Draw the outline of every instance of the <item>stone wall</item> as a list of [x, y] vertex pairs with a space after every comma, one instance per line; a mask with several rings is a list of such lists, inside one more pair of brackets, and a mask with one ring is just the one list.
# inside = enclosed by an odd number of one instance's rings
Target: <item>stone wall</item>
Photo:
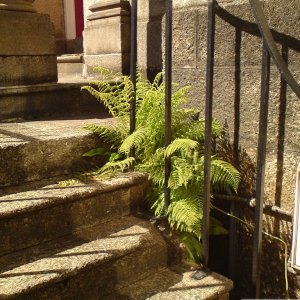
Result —
[[[220, 7], [216, 22], [215, 82], [214, 95], [214, 115], [223, 124], [227, 121], [231, 139], [233, 139], [235, 127], [239, 143], [246, 150], [255, 166], [258, 135], [261, 65], [262, 42], [248, 0], [219, 1]], [[277, 68], [272, 63], [271, 72], [271, 85], [267, 153], [265, 202], [282, 208], [292, 213], [294, 205], [294, 192], [297, 166], [300, 162], [300, 120], [299, 115], [300, 103], [296, 96], [281, 79]], [[192, 85], [191, 94], [192, 105], [198, 107], [204, 116], [206, 57], [207, 22], [207, 1], [185, 0], [174, 0], [173, 51], [173, 72], [174, 80], [182, 85]], [[300, 14], [299, 1], [268, 0], [263, 2], [265, 12], [280, 50], [289, 63], [289, 68], [300, 83]], [[164, 0], [141, 0], [139, 15], [139, 64], [150, 73], [163, 67], [163, 44]], [[270, 298], [284, 295], [283, 259], [281, 245], [273, 241], [266, 241], [263, 261], [265, 274], [263, 278], [263, 295]], [[291, 240], [291, 224], [282, 220], [267, 217], [265, 221], [265, 229], [277, 236], [281, 236], [289, 245]], [[251, 240], [243, 236], [244, 244], [240, 244], [241, 265], [245, 266], [247, 260], [251, 259]], [[244, 279], [240, 286], [244, 288], [251, 281], [244, 273], [250, 274], [251, 266], [249, 264], [246, 273], [244, 267], [238, 271]], [[292, 288], [295, 298], [298, 288], [296, 284]], [[291, 276], [291, 283], [296, 282], [296, 278]]]
[[65, 38], [65, 32], [64, 9], [64, 1], [62, 0], [53, 0], [49, 1], [41, 0], [37, 0], [33, 3], [35, 8], [39, 13], [49, 14], [51, 20], [54, 25], [55, 29], [56, 45], [58, 54], [67, 52], [66, 51]]

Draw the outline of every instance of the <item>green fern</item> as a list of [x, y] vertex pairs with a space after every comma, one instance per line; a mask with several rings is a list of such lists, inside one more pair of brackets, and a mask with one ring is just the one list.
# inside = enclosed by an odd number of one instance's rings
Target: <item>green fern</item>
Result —
[[125, 138], [129, 135], [129, 131], [126, 129], [119, 126], [118, 127], [110, 125], [110, 126], [106, 125], [104, 126], [92, 124], [84, 124], [83, 129], [91, 131], [95, 133], [101, 137], [105, 142], [109, 142], [114, 147], [119, 147], [122, 143], [124, 138]]
[[[165, 125], [165, 87], [162, 81], [163, 73], [159, 73], [151, 84], [137, 69], [137, 79], [136, 130], [131, 135], [128, 130], [130, 101], [132, 100], [134, 93], [133, 85], [128, 76], [115, 75], [111, 71], [99, 68], [101, 80], [91, 82], [91, 86], [83, 88], [92, 94], [108, 108], [113, 117], [117, 117], [120, 125], [104, 127], [97, 125], [86, 125], [85, 128], [98, 134], [117, 148], [119, 153], [116, 160], [111, 161], [97, 170], [93, 174], [112, 174], [125, 171], [134, 166], [136, 170], [148, 172], [151, 187], [148, 197], [151, 208], [156, 216], [167, 215], [171, 227], [181, 232], [182, 239], [187, 248], [187, 252], [192, 259], [199, 263], [201, 256], [201, 248], [200, 244], [203, 204], [204, 155], [205, 120], [197, 117], [197, 110], [190, 108], [182, 108], [190, 103], [186, 94], [190, 87], [179, 88], [174, 84], [174, 92], [172, 96], [172, 135], [173, 141], [166, 149], [164, 145]], [[213, 193], [229, 189], [236, 193], [240, 180], [240, 175], [234, 167], [220, 158], [212, 156], [211, 169], [211, 183]], [[164, 208], [164, 186], [165, 182], [164, 167], [164, 157], [171, 157], [172, 170], [168, 185], [171, 190], [171, 202], [167, 212]], [[221, 126], [217, 120], [213, 120], [212, 127], [212, 135], [214, 139], [221, 137]], [[219, 223], [212, 221], [211, 233], [224, 233]], [[135, 149], [135, 159], [130, 156], [131, 149]], [[118, 77], [118, 83], [112, 83], [114, 77]]]

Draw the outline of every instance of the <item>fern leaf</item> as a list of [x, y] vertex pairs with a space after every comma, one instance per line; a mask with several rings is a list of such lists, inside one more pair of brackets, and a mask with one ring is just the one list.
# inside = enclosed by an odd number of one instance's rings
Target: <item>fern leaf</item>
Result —
[[84, 124], [83, 129], [91, 131], [95, 133], [105, 140], [105, 142], [107, 142], [111, 143], [114, 147], [118, 147], [120, 146], [122, 142], [124, 137], [128, 134], [128, 131], [121, 127], [117, 127], [110, 125], [104, 125], [106, 126], [91, 124]]
[[177, 189], [177, 188], [182, 186], [187, 187], [187, 186], [189, 182], [193, 177], [194, 176], [194, 172], [193, 171], [194, 167], [187, 159], [176, 157], [172, 162], [172, 170], [168, 185], [170, 189]]
[[165, 157], [169, 157], [173, 155], [175, 152], [179, 151], [185, 156], [189, 156], [192, 152], [194, 150], [198, 147], [199, 147], [199, 143], [196, 141], [189, 139], [175, 139], [166, 149], [165, 153]]
[[149, 129], [147, 128], [140, 128], [134, 132], [125, 139], [119, 149], [119, 152], [128, 155], [131, 149], [140, 145], [144, 142], [147, 137], [147, 136], [149, 133]]
[[158, 148], [152, 157], [146, 160], [144, 163], [140, 163], [137, 167], [138, 170], [145, 172], [149, 174], [149, 179], [153, 182], [154, 186], [161, 188], [164, 186], [165, 179], [164, 170], [165, 166], [164, 161], [164, 149], [162, 148]]
[[126, 170], [132, 167], [135, 161], [135, 158], [131, 157], [129, 157], [119, 161], [114, 161], [106, 163], [99, 171], [99, 173], [110, 171], [111, 171], [114, 173], [118, 171], [124, 172]]
[[220, 160], [214, 159], [211, 163], [211, 180], [213, 187], [215, 191], [223, 191], [227, 189], [228, 188], [232, 188], [236, 193], [240, 182], [240, 174], [230, 163]]
[[177, 201], [173, 201], [170, 205], [168, 211], [169, 222], [171, 226], [178, 230], [182, 232], [188, 232], [193, 233], [200, 236], [201, 226], [202, 212], [199, 208], [199, 202], [197, 198], [192, 199], [190, 198], [186, 198]]

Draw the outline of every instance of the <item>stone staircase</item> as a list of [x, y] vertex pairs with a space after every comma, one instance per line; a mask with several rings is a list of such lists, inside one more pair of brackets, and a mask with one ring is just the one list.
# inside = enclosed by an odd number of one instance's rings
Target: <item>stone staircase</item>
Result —
[[[83, 153], [94, 147], [105, 145], [98, 137], [82, 129], [83, 124], [88, 123], [110, 124], [116, 122], [103, 111], [95, 111], [92, 106], [83, 115], [75, 111], [62, 114], [61, 107], [53, 108], [51, 117], [45, 117], [49, 102], [43, 101], [42, 94], [48, 92], [39, 86], [22, 87], [28, 94], [22, 101], [29, 103], [32, 89], [40, 88], [40, 115], [45, 119], [37, 119], [39, 112], [33, 117], [25, 105], [10, 113], [11, 121], [0, 122], [0, 299], [88, 299], [227, 299], [232, 286], [232, 281], [214, 273], [200, 281], [191, 278], [191, 272], [179, 266], [170, 266], [167, 245], [161, 234], [149, 221], [139, 217], [138, 208], [144, 199], [148, 184], [146, 174], [136, 173], [125, 173], [105, 181], [84, 183], [76, 181], [63, 184], [64, 180], [71, 178], [73, 173], [88, 169], [104, 162], [98, 159], [93, 160], [82, 157]], [[80, 110], [83, 100], [79, 96], [74, 100]], [[23, 96], [15, 92], [13, 99]], [[63, 106], [63, 99], [55, 99]], [[9, 115], [2, 113], [2, 121]]]

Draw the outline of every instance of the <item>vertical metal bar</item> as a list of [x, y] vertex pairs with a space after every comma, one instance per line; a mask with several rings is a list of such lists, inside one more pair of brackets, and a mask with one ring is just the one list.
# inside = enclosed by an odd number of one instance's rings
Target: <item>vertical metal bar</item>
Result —
[[[133, 84], [134, 92], [132, 99], [130, 103], [130, 133], [133, 133], [135, 131], [136, 123], [136, 76], [137, 54], [137, 0], [132, 0], [131, 9], [131, 39], [130, 66], [130, 70], [131, 80]], [[131, 151], [131, 156], [134, 156], [134, 150]]]
[[[165, 148], [171, 143], [171, 124], [172, 118], [171, 120], [172, 114], [171, 106], [172, 96], [172, 34], [173, 4], [173, 0], [167, 0], [166, 5], [166, 28], [165, 51]], [[171, 171], [171, 158], [166, 158], [165, 161], [165, 191], [164, 189], [165, 194], [164, 198], [165, 202], [165, 211], [168, 207], [170, 202], [170, 190], [168, 186], [168, 182], [170, 177]]]
[[203, 252], [204, 262], [204, 266], [206, 269], [208, 265], [209, 255], [209, 243], [210, 205], [211, 191], [210, 180], [211, 174], [210, 170], [211, 166], [211, 159], [212, 137], [212, 118], [213, 96], [213, 88], [214, 66], [214, 59], [215, 37], [215, 14], [216, 0], [208, 0], [208, 25], [207, 48], [207, 60], [206, 83], [206, 91], [205, 114], [205, 142], [204, 165], [204, 194], [203, 215], [202, 232]]
[[265, 42], [263, 47], [262, 64], [261, 89], [260, 109], [259, 132], [258, 142], [257, 161], [256, 195], [255, 218], [255, 225], [253, 245], [253, 254], [252, 277], [252, 283], [253, 295], [256, 299], [259, 298], [260, 290], [260, 275], [261, 259], [262, 243], [263, 209], [264, 190], [265, 168], [266, 152], [267, 136], [268, 116], [269, 96], [270, 74], [270, 55]]
[[[235, 167], [239, 166], [239, 145], [240, 135], [239, 137], [240, 129], [240, 101], [241, 79], [241, 38], [242, 36], [240, 28], [236, 28], [235, 45], [235, 93], [234, 116], [234, 135], [233, 150]], [[236, 219], [230, 218], [229, 243], [229, 276], [235, 283], [237, 280], [236, 276], [237, 258], [237, 252], [238, 236], [237, 228], [238, 230]], [[237, 215], [238, 211], [236, 208], [236, 203], [233, 201], [231, 201], [230, 206], [230, 213], [233, 215]], [[235, 293], [232, 291], [232, 295]]]

